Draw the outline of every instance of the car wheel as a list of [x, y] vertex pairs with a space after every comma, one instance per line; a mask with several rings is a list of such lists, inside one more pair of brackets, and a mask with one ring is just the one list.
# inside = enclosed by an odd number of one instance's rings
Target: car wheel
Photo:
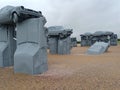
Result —
[[17, 23], [18, 21], [18, 16], [16, 12], [15, 11], [12, 15], [12, 19], [14, 23]]
[[65, 36], [63, 34], [59, 34], [60, 38], [63, 38]]
[[25, 9], [24, 6], [21, 6], [21, 9]]

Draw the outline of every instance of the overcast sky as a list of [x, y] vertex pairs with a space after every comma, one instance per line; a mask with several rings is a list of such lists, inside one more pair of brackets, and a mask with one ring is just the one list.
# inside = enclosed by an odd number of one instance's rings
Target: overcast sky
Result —
[[7, 5], [11, 5], [15, 6], [22, 5], [28, 8], [36, 10], [42, 11], [43, 15], [46, 17], [47, 21], [46, 26], [61, 25], [70, 28], [74, 29], [74, 34], [71, 36], [76, 36], [79, 40], [79, 35], [86, 32], [90, 32], [92, 33], [96, 31], [113, 31], [113, 32], [118, 34], [118, 35], [120, 39], [120, 0], [0, 0], [0, 8], [1, 8]]

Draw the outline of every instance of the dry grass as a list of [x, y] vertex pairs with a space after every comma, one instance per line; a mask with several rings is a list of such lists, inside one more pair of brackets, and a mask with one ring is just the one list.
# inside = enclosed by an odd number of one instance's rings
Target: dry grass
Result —
[[118, 41], [118, 44], [120, 44], [120, 41]]
[[34, 76], [22, 74], [14, 74], [12, 66], [11, 68], [0, 68], [0, 90], [120, 90], [120, 45], [115, 47], [110, 47], [108, 52], [104, 54], [95, 56], [89, 56], [84, 54], [87, 49], [86, 47], [81, 47], [73, 48], [72, 51], [71, 55], [50, 55], [49, 53], [48, 58], [48, 60], [49, 70], [43, 74]]

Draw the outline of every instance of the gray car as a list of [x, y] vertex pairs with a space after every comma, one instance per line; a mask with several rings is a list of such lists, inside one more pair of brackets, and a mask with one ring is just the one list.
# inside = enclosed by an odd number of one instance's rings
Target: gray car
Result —
[[27, 19], [32, 18], [37, 18], [42, 17], [42, 15], [41, 11], [36, 11], [29, 9], [27, 9], [22, 6], [15, 7], [13, 6], [6, 6], [0, 9], [0, 24], [14, 24], [18, 22], [21, 22]]
[[65, 38], [71, 35], [73, 30], [71, 29], [65, 29], [64, 27], [60, 26], [50, 26], [52, 27], [48, 27], [48, 36], [57, 36], [61, 38]]

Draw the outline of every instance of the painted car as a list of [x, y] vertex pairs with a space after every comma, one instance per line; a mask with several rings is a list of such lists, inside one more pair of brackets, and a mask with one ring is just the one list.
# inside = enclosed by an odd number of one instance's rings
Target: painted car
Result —
[[21, 22], [27, 19], [32, 18], [38, 18], [42, 16], [42, 15], [41, 11], [36, 11], [29, 9], [25, 8], [22, 6], [16, 6], [18, 7], [10, 6], [6, 6], [0, 9], [0, 24], [14, 24], [18, 22]]

